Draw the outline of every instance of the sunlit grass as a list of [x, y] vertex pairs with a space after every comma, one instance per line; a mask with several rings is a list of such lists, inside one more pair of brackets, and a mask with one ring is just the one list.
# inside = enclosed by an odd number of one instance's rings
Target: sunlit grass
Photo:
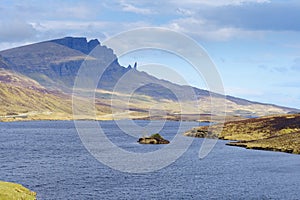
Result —
[[0, 181], [0, 200], [35, 200], [36, 198], [36, 193], [31, 191], [28, 189], [19, 184], [12, 183]]

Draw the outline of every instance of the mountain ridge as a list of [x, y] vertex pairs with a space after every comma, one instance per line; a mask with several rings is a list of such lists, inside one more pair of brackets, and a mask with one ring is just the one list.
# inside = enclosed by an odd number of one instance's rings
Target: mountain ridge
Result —
[[53, 42], [61, 45], [69, 47], [69, 48], [77, 50], [85, 54], [89, 54], [96, 46], [100, 45], [100, 43], [97, 39], [93, 39], [89, 41], [87, 41], [87, 38], [83, 37], [73, 38], [75, 37], [66, 37], [64, 38], [51, 40], [48, 42]]
[[[19, 74], [30, 79], [45, 90], [51, 94], [61, 96], [67, 95], [70, 100], [75, 79], [82, 63], [86, 62], [97, 63], [97, 65], [90, 65], [91, 74], [95, 70], [101, 68], [105, 69], [96, 89], [106, 91], [103, 93], [99, 93], [95, 96], [100, 96], [99, 101], [107, 102], [104, 96], [108, 93], [113, 92], [117, 85], [120, 91], [114, 91], [121, 93], [122, 99], [127, 93], [135, 95], [137, 99], [143, 99], [133, 106], [132, 110], [143, 110], [143, 113], [149, 112], [140, 105], [147, 107], [146, 102], [141, 101], [149, 98], [152, 104], [164, 104], [165, 101], [172, 102], [173, 107], [168, 111], [171, 117], [179, 111], [175, 106], [178, 100], [185, 102], [184, 112], [192, 114], [209, 114], [210, 106], [209, 100], [210, 96], [221, 100], [224, 96], [210, 92], [206, 90], [188, 86], [184, 86], [172, 83], [166, 80], [159, 79], [144, 72], [138, 71], [136, 63], [134, 68], [130, 67], [124, 67], [119, 64], [118, 59], [111, 49], [103, 45], [96, 39], [88, 41], [85, 37], [76, 38], [72, 37], [66, 37], [64, 38], [51, 40], [0, 51], [0, 69], [10, 71], [10, 77]], [[278, 114], [292, 112], [299, 112], [299, 109], [288, 108], [280, 106], [251, 101], [227, 95], [225, 100], [228, 108], [227, 114], [234, 116], [259, 116], [271, 114]], [[199, 111], [187, 103], [198, 101], [201, 103]], [[92, 50], [96, 47], [98, 52], [100, 52], [99, 57], [95, 57]], [[194, 91], [196, 97], [189, 96], [188, 90]], [[59, 98], [57, 101], [66, 106], [63, 102], [64, 98]], [[105, 107], [100, 109], [107, 110], [107, 103]], [[121, 79], [127, 77], [123, 83]], [[56, 94], [51, 91], [60, 91]], [[71, 106], [69, 101], [68, 106]], [[68, 107], [68, 114], [70, 114]], [[41, 99], [41, 96], [37, 94]]]

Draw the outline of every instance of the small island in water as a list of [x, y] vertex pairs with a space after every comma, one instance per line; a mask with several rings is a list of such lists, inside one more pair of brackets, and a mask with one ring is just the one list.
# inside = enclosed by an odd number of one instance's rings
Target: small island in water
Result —
[[157, 134], [154, 134], [149, 137], [145, 137], [139, 138], [138, 142], [141, 144], [166, 144], [170, 143], [169, 141], [163, 138], [160, 134], [156, 133]]

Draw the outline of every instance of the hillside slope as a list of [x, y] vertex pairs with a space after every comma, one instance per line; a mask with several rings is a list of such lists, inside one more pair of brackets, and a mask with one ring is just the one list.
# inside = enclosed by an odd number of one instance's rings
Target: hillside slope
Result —
[[254, 119], [249, 119], [237, 121], [227, 122], [224, 124], [222, 132], [218, 135], [215, 135], [214, 130], [219, 125], [213, 125], [210, 130], [206, 127], [198, 127], [191, 130], [185, 133], [186, 136], [199, 137], [218, 137], [219, 139], [230, 140], [235, 140], [239, 142], [231, 142], [227, 145], [246, 147], [246, 148], [267, 150], [278, 151], [300, 154], [300, 114], [291, 114], [289, 115], [284, 115], [263, 117]]
[[[107, 116], [112, 114], [108, 97], [112, 95], [117, 83], [119, 88], [114, 92], [121, 94], [116, 96], [118, 102], [117, 109], [118, 114], [127, 112], [134, 113], [132, 117], [141, 117], [148, 118], [150, 106], [159, 106], [162, 108], [166, 107], [167, 116], [163, 116], [164, 118], [179, 119], [179, 114], [184, 114], [186, 119], [193, 120], [199, 119], [199, 114], [203, 114], [209, 116], [211, 113], [211, 97], [217, 101], [224, 101], [224, 96], [216, 94], [211, 94], [209, 91], [191, 87], [174, 84], [168, 81], [159, 79], [135, 68], [121, 66], [112, 50], [105, 46], [102, 46], [98, 40], [93, 40], [89, 41], [85, 38], [66, 37], [61, 39], [51, 40], [6, 50], [0, 52], [0, 69], [10, 72], [10, 76], [21, 80], [22, 84], [13, 83], [6, 80], [8, 75], [2, 74], [1, 91], [3, 104], [0, 112], [4, 115], [8, 113], [43, 112], [47, 113], [51, 112], [68, 114], [68, 120], [72, 112], [71, 107], [71, 101], [74, 82], [81, 65], [84, 61], [92, 64], [88, 66], [90, 75], [94, 75], [96, 71], [105, 70], [97, 86], [96, 100], [97, 104], [98, 114], [102, 116]], [[250, 117], [293, 112], [300, 112], [296, 109], [288, 108], [273, 105], [260, 103], [234, 97], [226, 96], [225, 102], [227, 106], [226, 114], [232, 116]], [[98, 55], [90, 54], [91, 50], [97, 46]], [[127, 102], [126, 96], [133, 95], [132, 102]], [[31, 80], [32, 87], [27, 87], [27, 83], [22, 83]], [[178, 97], [182, 106], [178, 108]], [[85, 80], [90, 81], [89, 73]], [[195, 95], [190, 95], [192, 90]], [[159, 113], [155, 117], [160, 118]], [[104, 118], [111, 119], [111, 116]], [[130, 104], [129, 109], [126, 107]], [[220, 112], [219, 115], [225, 114]]]
[[19, 74], [6, 70], [0, 69], [0, 99], [1, 103], [0, 108], [0, 118], [8, 120], [14, 118], [21, 118], [26, 119], [31, 116], [36, 115], [41, 115], [60, 114], [72, 114], [71, 105], [71, 98], [68, 96], [58, 91], [52, 91], [47, 89], [43, 87], [35, 81], [29, 78]]

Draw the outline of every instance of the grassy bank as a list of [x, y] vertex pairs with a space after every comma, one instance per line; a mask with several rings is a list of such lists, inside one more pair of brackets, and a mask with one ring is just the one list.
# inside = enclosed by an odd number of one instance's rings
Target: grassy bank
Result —
[[286, 152], [291, 153], [300, 154], [300, 114], [292, 114], [288, 115], [272, 116], [229, 122], [226, 122], [221, 133], [217, 134], [213, 131], [218, 126], [206, 127], [198, 127], [191, 130], [185, 133], [186, 136], [199, 137], [218, 137], [219, 139], [230, 140], [234, 140], [238, 142], [229, 142], [228, 145], [237, 146], [243, 147], [251, 149], [255, 149]]
[[0, 200], [35, 200], [36, 198], [36, 193], [31, 191], [28, 189], [19, 184], [7, 182], [4, 182], [0, 181]]

